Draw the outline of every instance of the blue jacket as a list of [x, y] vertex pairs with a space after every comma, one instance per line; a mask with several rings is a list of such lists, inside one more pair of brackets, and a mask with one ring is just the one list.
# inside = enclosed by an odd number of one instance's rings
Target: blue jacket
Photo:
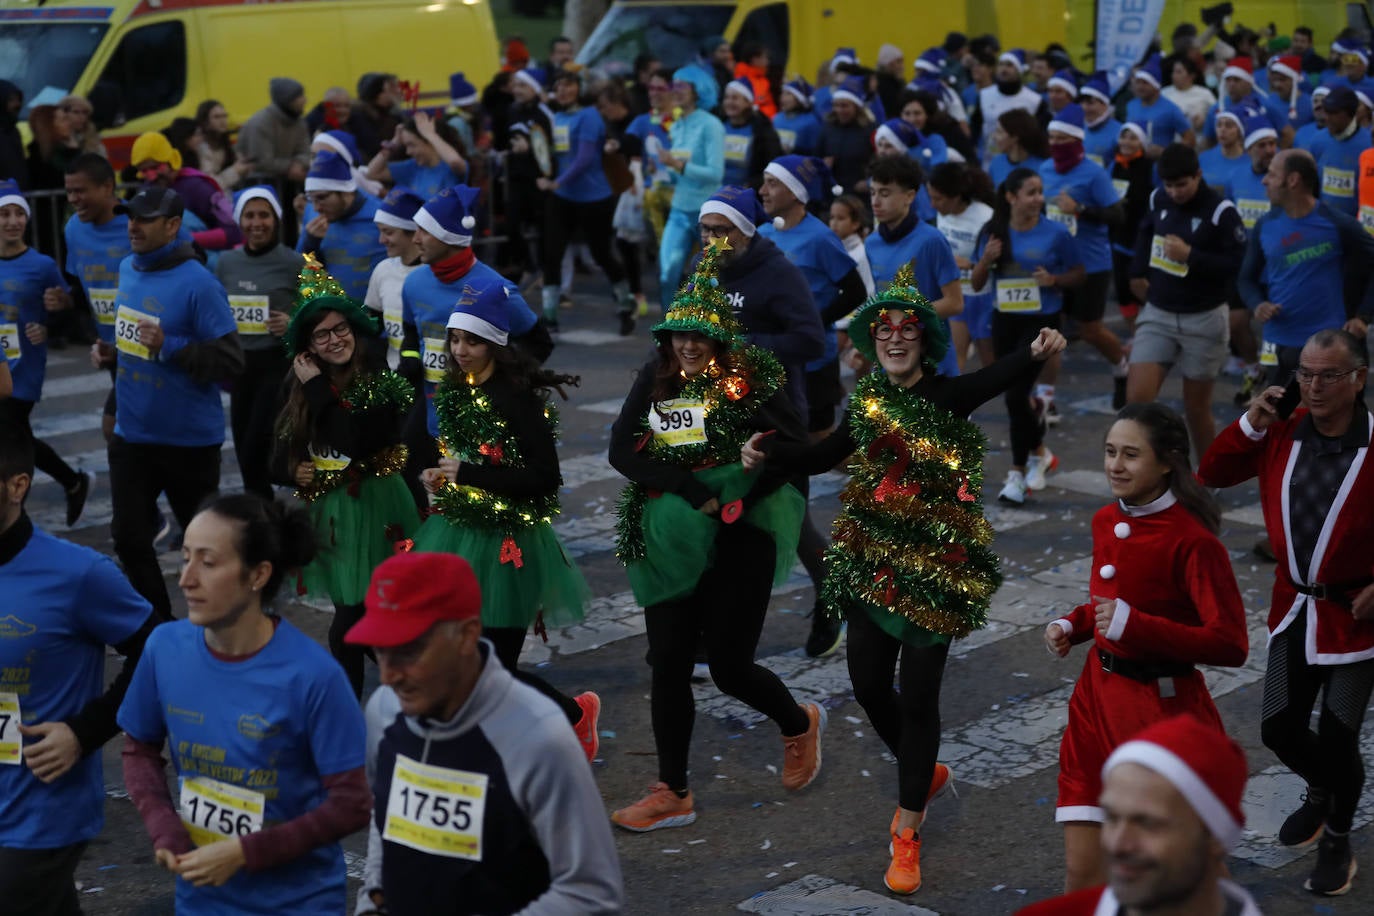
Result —
[[669, 173], [675, 187], [672, 208], [696, 215], [709, 197], [720, 187], [724, 171], [724, 127], [719, 120], [708, 112], [697, 110], [672, 123], [670, 130], [670, 152], [679, 159], [684, 151], [690, 153], [681, 175], [674, 171]]

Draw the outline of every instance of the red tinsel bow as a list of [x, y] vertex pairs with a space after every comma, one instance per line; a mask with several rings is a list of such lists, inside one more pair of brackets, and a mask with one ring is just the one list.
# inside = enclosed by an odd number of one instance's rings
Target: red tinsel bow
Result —
[[417, 108], [420, 95], [420, 85], [419, 81], [412, 83], [403, 79], [400, 83], [403, 99], [410, 107], [412, 115]]
[[946, 552], [941, 557], [942, 561], [950, 564], [959, 565], [968, 561], [968, 553], [966, 548], [958, 544], [952, 543], [947, 546]]
[[959, 500], [965, 502], [973, 502], [977, 500], [977, 495], [969, 491], [969, 481], [967, 477], [963, 477], [957, 495]]
[[508, 536], [502, 542], [499, 558], [500, 564], [513, 563], [516, 569], [523, 568], [523, 557], [521, 549], [517, 546], [513, 538]]
[[483, 443], [479, 448], [479, 454], [490, 458], [493, 465], [499, 465], [503, 460], [504, 454], [502, 446], [498, 443]]
[[920, 483], [914, 482], [905, 485], [898, 483], [913, 459], [913, 455], [899, 434], [894, 432], [885, 435], [875, 440], [867, 449], [867, 456], [870, 460], [875, 459], [882, 451], [891, 449], [897, 459], [890, 467], [873, 494], [876, 501], [882, 502], [892, 495], [917, 496], [921, 491]]
[[886, 580], [886, 587], [883, 593], [883, 598], [885, 603], [890, 605], [895, 597], [896, 585], [892, 568], [888, 566], [883, 566], [874, 577], [874, 585], [880, 585]]

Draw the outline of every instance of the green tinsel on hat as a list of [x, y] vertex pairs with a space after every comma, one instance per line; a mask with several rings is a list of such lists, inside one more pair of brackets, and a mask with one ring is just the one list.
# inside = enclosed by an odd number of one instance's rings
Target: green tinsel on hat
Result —
[[357, 336], [376, 336], [381, 332], [379, 319], [359, 302], [347, 296], [341, 284], [331, 276], [312, 253], [305, 253], [305, 261], [299, 276], [295, 307], [283, 341], [288, 358], [294, 358], [298, 353], [308, 351], [309, 341], [304, 338], [308, 327], [312, 332], [319, 316], [327, 311], [337, 311], [346, 318]]
[[652, 333], [661, 344], [664, 340], [663, 334], [697, 332], [731, 349], [745, 346], [744, 331], [719, 284], [718, 273], [718, 261], [721, 253], [729, 248], [726, 238], [717, 236], [705, 248], [694, 272], [677, 293], [663, 320], [652, 328]]
[[848, 332], [855, 349], [871, 362], [877, 362], [876, 349], [872, 334], [874, 325], [886, 310], [895, 309], [916, 315], [922, 323], [921, 346], [922, 362], [932, 367], [938, 365], [948, 349], [949, 343], [947, 328], [928, 301], [916, 287], [911, 266], [908, 262], [898, 270], [893, 280], [885, 289], [871, 297], [856, 310], [850, 322]]

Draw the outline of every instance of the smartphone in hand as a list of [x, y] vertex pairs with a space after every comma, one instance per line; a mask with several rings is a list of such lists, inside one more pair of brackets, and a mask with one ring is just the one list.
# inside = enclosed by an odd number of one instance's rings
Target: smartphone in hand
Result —
[[1300, 386], [1295, 374], [1285, 388], [1283, 394], [1274, 405], [1276, 414], [1280, 420], [1288, 420], [1301, 402]]

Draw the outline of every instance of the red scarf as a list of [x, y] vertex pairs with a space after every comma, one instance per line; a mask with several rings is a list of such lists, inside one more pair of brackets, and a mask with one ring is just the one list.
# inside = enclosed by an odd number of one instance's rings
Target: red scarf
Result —
[[471, 246], [460, 249], [457, 253], [430, 265], [430, 269], [440, 281], [446, 284], [455, 283], [469, 272], [476, 261], [475, 254]]

